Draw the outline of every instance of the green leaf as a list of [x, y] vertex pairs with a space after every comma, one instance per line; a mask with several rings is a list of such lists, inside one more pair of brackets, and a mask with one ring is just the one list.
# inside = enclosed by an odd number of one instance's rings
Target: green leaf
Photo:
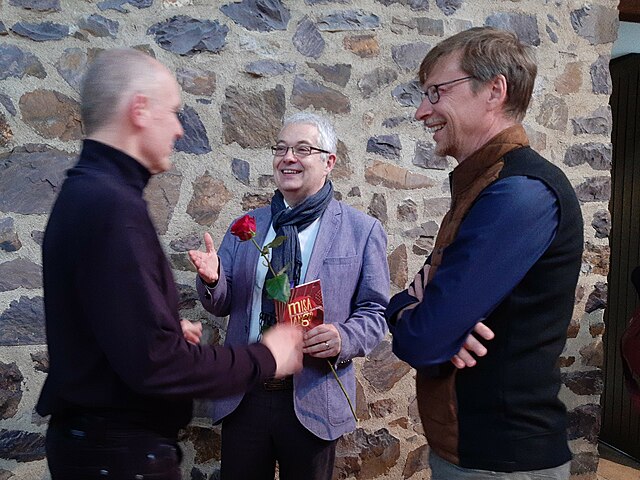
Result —
[[265, 287], [267, 291], [268, 299], [269, 298], [283, 302], [287, 302], [289, 300], [290, 292], [290, 288], [288, 276], [285, 274], [280, 274], [276, 276], [265, 281]]
[[280, 246], [285, 241], [287, 237], [285, 236], [277, 236], [274, 240], [269, 243], [270, 244], [265, 245], [265, 248], [276, 248]]

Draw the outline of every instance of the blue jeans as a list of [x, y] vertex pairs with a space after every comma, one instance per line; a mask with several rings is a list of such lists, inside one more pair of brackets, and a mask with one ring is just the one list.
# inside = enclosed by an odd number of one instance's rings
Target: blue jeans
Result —
[[463, 468], [445, 461], [431, 450], [429, 458], [429, 462], [431, 469], [431, 480], [568, 480], [570, 475], [570, 461], [564, 464], [554, 468], [532, 471], [510, 472], [498, 472]]

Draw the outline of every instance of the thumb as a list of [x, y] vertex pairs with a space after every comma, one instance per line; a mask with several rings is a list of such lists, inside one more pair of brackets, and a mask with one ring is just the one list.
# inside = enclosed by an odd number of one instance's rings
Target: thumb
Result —
[[208, 232], [207, 231], [204, 235], [204, 239], [206, 251], [208, 254], [212, 253], [216, 253], [216, 252], [212, 238]]

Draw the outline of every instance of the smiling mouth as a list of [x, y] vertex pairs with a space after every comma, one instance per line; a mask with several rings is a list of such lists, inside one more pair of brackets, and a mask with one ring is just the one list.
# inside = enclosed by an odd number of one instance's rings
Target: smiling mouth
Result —
[[300, 171], [286, 169], [283, 169], [282, 171], [281, 169], [281, 173], [286, 174], [298, 174], [302, 172]]
[[436, 124], [432, 124], [430, 125], [425, 124], [425, 129], [431, 134], [433, 134], [442, 129], [445, 127], [446, 123], [440, 123]]

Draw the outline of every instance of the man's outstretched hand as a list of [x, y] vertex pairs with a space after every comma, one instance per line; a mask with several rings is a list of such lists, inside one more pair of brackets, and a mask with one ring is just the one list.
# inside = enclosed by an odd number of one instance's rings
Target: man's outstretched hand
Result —
[[219, 259], [212, 238], [209, 233], [204, 233], [205, 252], [198, 250], [191, 250], [188, 252], [190, 260], [196, 268], [198, 274], [205, 283], [212, 284], [218, 280], [219, 274]]
[[276, 362], [276, 367], [275, 378], [281, 378], [298, 372], [302, 369], [303, 355], [302, 351], [303, 341], [303, 332], [301, 327], [287, 324], [278, 324], [271, 327], [264, 333], [261, 341], [271, 352]]

